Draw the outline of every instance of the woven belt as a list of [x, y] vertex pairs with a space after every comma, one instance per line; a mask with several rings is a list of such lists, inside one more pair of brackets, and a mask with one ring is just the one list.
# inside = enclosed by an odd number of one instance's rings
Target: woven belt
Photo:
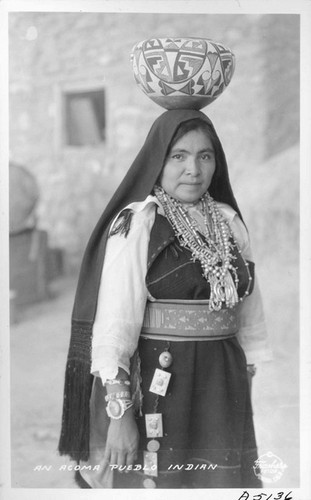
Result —
[[220, 340], [232, 337], [236, 334], [239, 328], [238, 315], [238, 308], [226, 309], [222, 309], [219, 311], [210, 311], [207, 300], [194, 301], [190, 300], [158, 300], [153, 302], [149, 301], [147, 302], [141, 334], [143, 338], [162, 340], [186, 341], [187, 340]]

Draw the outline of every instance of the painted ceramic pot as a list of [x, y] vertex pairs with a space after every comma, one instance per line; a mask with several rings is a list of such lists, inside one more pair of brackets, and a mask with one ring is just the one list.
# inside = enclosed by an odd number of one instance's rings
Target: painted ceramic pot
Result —
[[137, 43], [132, 49], [131, 58], [135, 80], [143, 92], [155, 102], [166, 109], [187, 108], [200, 110], [215, 100], [225, 89], [229, 84], [233, 76], [235, 65], [235, 58], [231, 50], [218, 43], [208, 39], [198, 38], [154, 38]]

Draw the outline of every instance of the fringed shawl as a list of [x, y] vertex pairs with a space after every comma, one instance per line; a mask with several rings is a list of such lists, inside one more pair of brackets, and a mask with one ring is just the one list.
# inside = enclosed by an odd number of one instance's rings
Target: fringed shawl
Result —
[[132, 201], [143, 201], [151, 192], [161, 172], [172, 139], [178, 127], [181, 123], [198, 117], [208, 124], [216, 140], [214, 144], [216, 161], [216, 170], [209, 188], [209, 192], [215, 200], [229, 204], [241, 216], [231, 188], [225, 156], [220, 142], [211, 121], [202, 112], [193, 110], [172, 110], [164, 113], [155, 121], [149, 133], [143, 146], [111, 200], [104, 211], [91, 236], [85, 252], [81, 267], [72, 316], [72, 326], [70, 344], [66, 368], [62, 424], [59, 446], [60, 455], [67, 454], [76, 461], [88, 459], [89, 453], [90, 420], [89, 409], [89, 403], [92, 387], [93, 377], [90, 372], [91, 366], [92, 331], [96, 313], [98, 295], [108, 233], [111, 222], [116, 215]]

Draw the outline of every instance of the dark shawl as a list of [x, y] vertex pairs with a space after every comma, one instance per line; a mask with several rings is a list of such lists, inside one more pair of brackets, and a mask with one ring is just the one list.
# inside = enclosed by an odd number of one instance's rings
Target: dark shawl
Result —
[[216, 170], [209, 189], [210, 194], [215, 200], [229, 204], [241, 216], [231, 188], [226, 160], [222, 147], [212, 123], [202, 112], [193, 110], [172, 110], [164, 113], [154, 122], [143, 146], [114, 195], [108, 204], [97, 224], [91, 236], [85, 252], [81, 267], [72, 316], [72, 326], [70, 344], [66, 368], [62, 425], [59, 447], [60, 454], [69, 454], [73, 460], [87, 460], [89, 455], [89, 401], [91, 393], [93, 377], [90, 373], [91, 361], [92, 329], [96, 313], [98, 294], [108, 232], [111, 221], [123, 208], [133, 201], [143, 201], [151, 192], [161, 172], [172, 139], [179, 125], [183, 122], [196, 118], [200, 118], [208, 123], [216, 140], [214, 144], [216, 160]]

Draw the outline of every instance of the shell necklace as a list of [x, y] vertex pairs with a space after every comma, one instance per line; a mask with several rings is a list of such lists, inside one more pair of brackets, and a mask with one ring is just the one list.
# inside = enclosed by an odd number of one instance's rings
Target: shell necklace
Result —
[[[199, 261], [203, 271], [203, 275], [210, 285], [210, 290], [209, 309], [219, 311], [223, 305], [229, 308], [233, 307], [240, 301], [237, 293], [238, 281], [237, 271], [232, 262], [236, 257], [232, 254], [232, 250], [237, 244], [228, 222], [221, 214], [214, 200], [207, 191], [199, 201], [204, 220], [204, 230], [202, 230], [196, 220], [191, 216], [186, 208], [180, 202], [169, 195], [160, 187], [156, 186], [154, 190], [156, 196], [160, 202], [167, 218], [170, 222], [179, 241], [180, 245], [188, 249], [192, 252], [193, 261]], [[206, 241], [202, 238], [202, 233], [204, 237]], [[248, 272], [248, 263], [246, 263]]]

